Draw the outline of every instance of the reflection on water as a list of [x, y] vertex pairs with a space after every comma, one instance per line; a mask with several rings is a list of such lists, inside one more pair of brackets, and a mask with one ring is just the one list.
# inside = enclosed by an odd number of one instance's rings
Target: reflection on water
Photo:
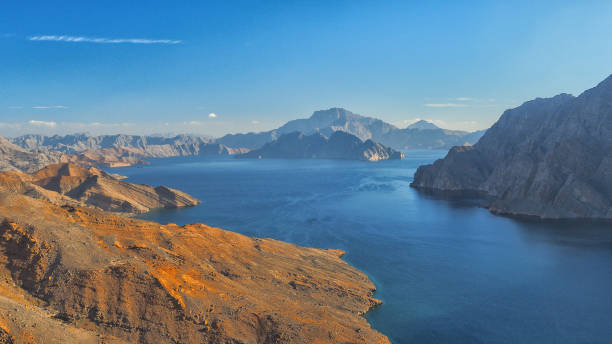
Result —
[[153, 160], [151, 166], [143, 169], [127, 168], [118, 171], [135, 183], [163, 184], [185, 190], [204, 202], [191, 209], [157, 211], [144, 216], [152, 221], [179, 223], [202, 222], [249, 235], [273, 238], [316, 247], [347, 250], [346, 260], [371, 276], [378, 288], [376, 296], [384, 301], [383, 305], [369, 313], [367, 317], [373, 326], [390, 337], [395, 343], [607, 343], [612, 336], [612, 327], [608, 326], [612, 313], [612, 230], [609, 224], [560, 223], [524, 221], [495, 216], [478, 206], [478, 201], [443, 200], [420, 193], [408, 187], [417, 166], [445, 155], [440, 151], [409, 152], [407, 160], [376, 163], [318, 160], [251, 160], [183, 158]]

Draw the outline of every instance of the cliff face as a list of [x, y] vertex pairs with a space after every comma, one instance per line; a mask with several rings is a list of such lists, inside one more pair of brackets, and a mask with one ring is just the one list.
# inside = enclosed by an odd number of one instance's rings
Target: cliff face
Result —
[[154, 208], [167, 208], [191, 206], [197, 205], [199, 201], [180, 191], [162, 186], [155, 187], [133, 184], [122, 181], [96, 168], [85, 168], [72, 164], [62, 163], [48, 166], [31, 175], [17, 172], [8, 172], [0, 173], [0, 190], [23, 194], [57, 203], [68, 201], [96, 207], [103, 210], [122, 213], [142, 213]]
[[65, 340], [94, 341], [95, 335], [105, 342], [155, 343], [390, 343], [386, 337], [371, 329], [362, 314], [380, 302], [372, 298], [374, 287], [367, 277], [340, 259], [341, 251], [305, 248], [269, 239], [256, 239], [199, 224], [183, 226], [159, 224], [117, 216], [87, 208], [58, 206], [18, 194], [0, 193], [0, 309], [8, 304], [13, 313], [0, 319], [0, 335], [10, 339], [28, 338], [33, 342], [44, 342], [62, 335], [58, 328], [65, 330]]
[[308, 135], [298, 132], [284, 135], [272, 142], [259, 149], [253, 150], [237, 157], [244, 158], [313, 158], [336, 159], [357, 160], [374, 161], [403, 158], [403, 154], [392, 149], [381, 145], [370, 140], [363, 142], [357, 137], [342, 131], [336, 131], [331, 134], [329, 139], [320, 133]]
[[550, 218], [593, 218], [612, 219], [612, 80], [611, 76], [592, 89], [586, 91], [578, 97], [562, 94], [552, 98], [529, 101], [517, 108], [506, 111], [495, 125], [472, 147], [454, 147], [444, 159], [436, 161], [433, 165], [421, 166], [417, 171], [412, 185], [417, 188], [456, 193], [476, 192], [491, 198], [490, 209], [494, 212]]
[[423, 121], [416, 125], [412, 125], [404, 129], [400, 129], [391, 124], [375, 118], [362, 116], [341, 108], [332, 108], [327, 110], [315, 111], [310, 118], [292, 120], [274, 130], [258, 133], [236, 134], [230, 134], [216, 140], [216, 142], [232, 147], [258, 148], [279, 138], [283, 135], [295, 132], [301, 132], [307, 135], [318, 133], [328, 136], [337, 131], [345, 132], [355, 136], [363, 141], [372, 140], [395, 149], [434, 149], [447, 148], [457, 145], [470, 144], [475, 143], [483, 132], [470, 133], [462, 131], [455, 131], [442, 129], [428, 122]]

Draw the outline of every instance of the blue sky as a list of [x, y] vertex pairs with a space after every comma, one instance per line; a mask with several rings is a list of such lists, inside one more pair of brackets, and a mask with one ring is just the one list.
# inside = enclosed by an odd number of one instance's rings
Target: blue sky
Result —
[[5, 1], [0, 4], [0, 135], [11, 136], [27, 132], [157, 133], [184, 132], [218, 136], [228, 132], [259, 131], [274, 128], [291, 119], [308, 116], [315, 110], [340, 106], [360, 114], [374, 116], [403, 127], [418, 118], [431, 120], [444, 127], [471, 130], [489, 127], [504, 110], [536, 97], [547, 97], [563, 92], [577, 94], [597, 84], [612, 72], [612, 2], [608, 1], [499, 1], [301, 1], [216, 1], [141, 1], [60, 1]]

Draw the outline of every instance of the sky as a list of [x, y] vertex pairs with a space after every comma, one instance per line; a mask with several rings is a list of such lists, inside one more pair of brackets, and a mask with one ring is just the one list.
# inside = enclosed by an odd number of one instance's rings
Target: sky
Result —
[[144, 134], [188, 133], [218, 136], [228, 133], [270, 130], [291, 119], [309, 117], [313, 111], [339, 106], [359, 114], [376, 117], [402, 127], [422, 118], [449, 129], [475, 130], [487, 128], [497, 120], [503, 111], [537, 97], [548, 97], [564, 92], [577, 95], [612, 74], [612, 1], [286, 1], [150, 1], [4, 1], [0, 3], [0, 136], [14, 136], [26, 133], [63, 134], [78, 132]]

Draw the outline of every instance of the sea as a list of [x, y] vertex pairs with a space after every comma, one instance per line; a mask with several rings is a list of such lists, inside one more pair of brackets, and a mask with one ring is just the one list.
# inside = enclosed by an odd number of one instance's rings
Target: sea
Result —
[[372, 327], [388, 336], [393, 343], [612, 343], [612, 225], [604, 223], [580, 222], [549, 222], [515, 219], [494, 215], [482, 208], [479, 200], [452, 200], [436, 198], [409, 187], [417, 166], [430, 163], [446, 155], [444, 150], [407, 151], [405, 160], [374, 162], [331, 160], [235, 159], [231, 157], [185, 157], [154, 159], [145, 168], [131, 167], [111, 170], [128, 177], [129, 182], [168, 186], [182, 190], [203, 201], [194, 208], [157, 210], [141, 217], [163, 223], [185, 224], [199, 222], [256, 237], [272, 238], [310, 247], [342, 249], [349, 264], [368, 274], [377, 287], [375, 296], [384, 303], [365, 315]]

